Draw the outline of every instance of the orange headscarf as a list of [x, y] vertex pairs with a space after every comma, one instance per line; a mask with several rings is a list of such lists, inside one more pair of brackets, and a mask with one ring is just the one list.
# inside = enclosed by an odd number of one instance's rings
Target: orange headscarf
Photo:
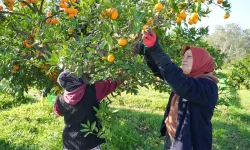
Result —
[[215, 66], [214, 61], [211, 55], [205, 50], [203, 48], [191, 46], [186, 46], [184, 49], [183, 53], [184, 55], [186, 51], [190, 49], [192, 52], [193, 60], [193, 64], [192, 69], [190, 74], [187, 74], [187, 76], [194, 77], [198, 77], [204, 75], [206, 73], [213, 72], [215, 70]]

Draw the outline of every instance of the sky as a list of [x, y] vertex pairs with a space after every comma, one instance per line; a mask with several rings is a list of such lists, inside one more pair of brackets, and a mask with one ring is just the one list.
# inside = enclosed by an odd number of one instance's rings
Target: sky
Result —
[[209, 14], [209, 18], [202, 18], [202, 21], [197, 23], [196, 25], [197, 27], [204, 26], [209, 26], [210, 31], [209, 32], [210, 34], [213, 33], [216, 26], [217, 25], [225, 26], [226, 24], [233, 23], [239, 24], [240, 27], [244, 29], [250, 28], [250, 0], [228, 0], [229, 3], [231, 3], [231, 9], [230, 18], [226, 19], [223, 18], [225, 13], [225, 11], [219, 7], [215, 5], [210, 5], [210, 10], [212, 10], [213, 11]]

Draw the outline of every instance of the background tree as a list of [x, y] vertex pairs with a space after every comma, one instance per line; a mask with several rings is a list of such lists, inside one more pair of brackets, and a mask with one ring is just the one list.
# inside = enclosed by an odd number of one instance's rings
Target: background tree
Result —
[[237, 24], [231, 23], [233, 24], [228, 24], [224, 27], [220, 26], [217, 26], [214, 33], [209, 36], [208, 37], [207, 39], [209, 43], [221, 51], [219, 52], [226, 55], [228, 57], [225, 57], [225, 62], [230, 62], [234, 60], [238, 60], [243, 58], [248, 54], [250, 53], [250, 29], [246, 29], [244, 30]]

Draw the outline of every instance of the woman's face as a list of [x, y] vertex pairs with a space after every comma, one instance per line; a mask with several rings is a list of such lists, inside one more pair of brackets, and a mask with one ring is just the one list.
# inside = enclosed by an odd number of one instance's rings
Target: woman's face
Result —
[[190, 74], [192, 69], [193, 61], [192, 51], [190, 50], [191, 49], [187, 50], [183, 56], [182, 61], [182, 69], [184, 74]]

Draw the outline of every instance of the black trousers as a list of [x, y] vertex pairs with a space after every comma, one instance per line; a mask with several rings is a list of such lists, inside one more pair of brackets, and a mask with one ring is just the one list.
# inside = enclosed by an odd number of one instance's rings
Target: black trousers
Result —
[[165, 142], [164, 150], [172, 150], [172, 145], [173, 143], [168, 133], [166, 133]]

